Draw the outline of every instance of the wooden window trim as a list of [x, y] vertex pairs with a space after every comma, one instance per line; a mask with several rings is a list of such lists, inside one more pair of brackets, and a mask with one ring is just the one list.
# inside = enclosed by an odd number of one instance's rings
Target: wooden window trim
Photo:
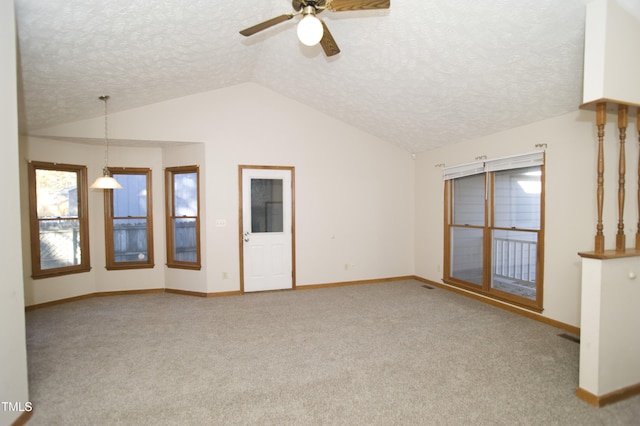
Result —
[[147, 258], [143, 261], [115, 262], [113, 231], [113, 221], [117, 219], [127, 219], [123, 217], [114, 217], [113, 198], [113, 189], [104, 190], [105, 239], [106, 267], [107, 270], [141, 269], [154, 267], [153, 219], [152, 186], [152, 174], [151, 169], [147, 168], [112, 167], [108, 170], [113, 174], [143, 175], [146, 176], [147, 203], [147, 216], [133, 217], [131, 218], [144, 218], [146, 221], [147, 253]]
[[[170, 268], [197, 270], [201, 270], [201, 252], [200, 243], [201, 239], [200, 232], [200, 179], [199, 166], [194, 165], [186, 166], [169, 167], [165, 168], [165, 193], [166, 239], [167, 259], [166, 266]], [[197, 212], [196, 216], [174, 216], [175, 206], [173, 180], [175, 174], [196, 173], [196, 192]], [[196, 239], [196, 262], [191, 262], [176, 260], [174, 256], [174, 241], [173, 224], [175, 219], [195, 219]]]
[[[87, 272], [91, 270], [90, 259], [89, 229], [88, 216], [88, 195], [87, 166], [45, 162], [31, 161], [28, 165], [28, 179], [30, 226], [32, 278], [37, 279], [47, 278], [71, 274]], [[67, 171], [77, 173], [78, 215], [80, 238], [81, 262], [77, 265], [41, 270], [40, 245], [40, 231], [37, 207], [36, 170]]]

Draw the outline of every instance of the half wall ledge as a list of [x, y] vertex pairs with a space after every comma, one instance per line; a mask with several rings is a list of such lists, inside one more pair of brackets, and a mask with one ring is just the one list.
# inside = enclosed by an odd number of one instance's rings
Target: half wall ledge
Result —
[[596, 111], [598, 104], [602, 103], [606, 103], [606, 109], [608, 113], [617, 113], [619, 105], [625, 105], [629, 107], [633, 107], [640, 108], [640, 104], [630, 102], [607, 98], [601, 98], [596, 100], [584, 103], [579, 106], [579, 109], [592, 111]]
[[630, 248], [623, 251], [613, 250], [606, 250], [602, 252], [592, 251], [579, 252], [578, 255], [583, 258], [587, 258], [604, 260], [621, 258], [634, 257], [640, 257], [640, 249]]

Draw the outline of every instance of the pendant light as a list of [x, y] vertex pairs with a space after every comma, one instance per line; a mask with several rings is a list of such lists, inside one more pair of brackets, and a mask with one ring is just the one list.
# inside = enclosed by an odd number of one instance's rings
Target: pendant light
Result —
[[107, 132], [108, 128], [107, 115], [107, 102], [110, 98], [107, 94], [99, 97], [100, 100], [104, 102], [104, 124], [105, 122], [104, 131], [104, 160], [103, 175], [97, 178], [90, 187], [92, 189], [120, 189], [123, 187], [111, 175], [108, 168], [108, 136]]

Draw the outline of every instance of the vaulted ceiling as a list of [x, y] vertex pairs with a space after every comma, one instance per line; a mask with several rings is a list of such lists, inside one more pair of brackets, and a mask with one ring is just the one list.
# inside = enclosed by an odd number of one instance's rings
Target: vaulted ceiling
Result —
[[[392, 0], [389, 10], [335, 12], [325, 11], [320, 14], [341, 49], [341, 54], [326, 58], [320, 46], [306, 47], [297, 40], [296, 29], [299, 16], [245, 39], [237, 31], [293, 10], [288, 0], [46, 0], [15, 0], [18, 33], [20, 120], [23, 133], [63, 123], [99, 116], [104, 112], [98, 95], [110, 94], [109, 111], [118, 111], [246, 82], [258, 83], [415, 153], [575, 111], [581, 102], [585, 7], [589, 0]], [[617, 0], [620, 5], [640, 20], [640, 2], [636, 0]]]

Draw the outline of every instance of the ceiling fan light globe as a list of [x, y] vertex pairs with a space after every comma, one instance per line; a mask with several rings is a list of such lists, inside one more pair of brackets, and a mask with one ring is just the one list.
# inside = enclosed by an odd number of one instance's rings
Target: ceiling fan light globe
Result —
[[313, 15], [309, 14], [304, 17], [299, 23], [297, 27], [297, 34], [300, 41], [304, 44], [308, 46], [313, 46], [319, 43], [323, 36], [323, 27], [321, 22], [318, 18]]

